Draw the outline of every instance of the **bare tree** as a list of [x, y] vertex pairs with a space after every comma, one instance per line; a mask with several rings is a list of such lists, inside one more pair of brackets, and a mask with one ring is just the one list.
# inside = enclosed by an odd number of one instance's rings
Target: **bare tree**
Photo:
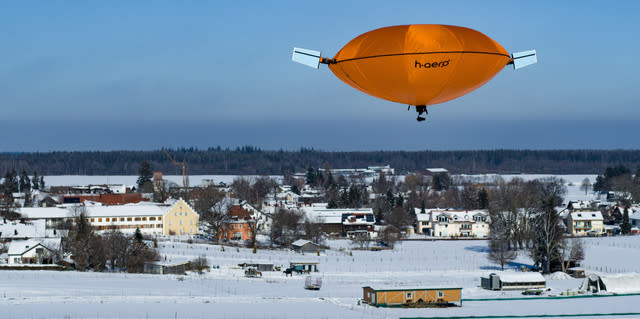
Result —
[[581, 184], [580, 189], [584, 191], [585, 193], [586, 196], [589, 190], [590, 191], [592, 188], [592, 183], [591, 183], [589, 178], [584, 178]]
[[127, 261], [129, 241], [122, 232], [116, 230], [105, 233], [103, 237], [103, 241], [105, 256], [111, 270], [114, 271], [118, 269], [123, 269], [126, 267]]
[[541, 265], [544, 273], [550, 273], [552, 264], [562, 262], [562, 256], [561, 252], [564, 244], [564, 231], [561, 225], [562, 221], [559, 215], [554, 208], [562, 203], [562, 198], [566, 192], [566, 188], [562, 180], [554, 177], [536, 181], [536, 186], [538, 198], [538, 212], [535, 213], [534, 222], [534, 227], [535, 231], [532, 246], [530, 250], [530, 255], [536, 264]]
[[502, 271], [504, 269], [504, 265], [509, 263], [517, 257], [516, 251], [511, 249], [508, 239], [509, 237], [509, 231], [506, 220], [501, 218], [493, 218], [492, 217], [490, 227], [489, 252], [487, 257], [492, 262], [500, 265]]
[[510, 248], [507, 241], [498, 239], [491, 238], [489, 242], [489, 250], [488, 259], [492, 262], [500, 265], [502, 271], [504, 271], [504, 266], [515, 260], [517, 256], [517, 252], [511, 249]]
[[238, 198], [244, 200], [251, 202], [252, 195], [252, 191], [251, 182], [247, 178], [243, 177], [236, 177], [231, 184], [231, 188]]
[[302, 212], [280, 208], [272, 216], [272, 223], [270, 236], [271, 238], [271, 245], [275, 244], [288, 245], [295, 240], [296, 240], [299, 235], [300, 227], [300, 221], [302, 220], [303, 216]]
[[402, 207], [396, 207], [387, 214], [385, 215], [384, 220], [386, 223], [400, 229], [413, 223], [413, 214], [406, 209]]
[[304, 220], [303, 227], [305, 235], [305, 238], [317, 244], [323, 244], [325, 240], [326, 235], [322, 228], [320, 224], [308, 219]]
[[225, 200], [221, 200], [213, 205], [210, 209], [205, 210], [200, 213], [200, 219], [203, 223], [206, 228], [207, 232], [211, 237], [212, 240], [216, 242], [219, 240], [220, 234], [223, 229], [229, 220], [227, 213], [229, 209], [229, 203]]
[[396, 242], [400, 240], [401, 238], [401, 233], [399, 229], [393, 226], [390, 225], [386, 227], [379, 233], [378, 238], [382, 245], [383, 244], [392, 249], [394, 248]]
[[204, 269], [208, 269], [209, 266], [208, 261], [205, 255], [202, 255], [191, 261], [191, 265], [192, 269], [198, 272], [198, 274], [202, 274]]
[[359, 232], [354, 234], [353, 234], [351, 238], [351, 243], [354, 245], [358, 246], [359, 249], [364, 249], [369, 247], [370, 243], [370, 239], [368, 233], [364, 232]]

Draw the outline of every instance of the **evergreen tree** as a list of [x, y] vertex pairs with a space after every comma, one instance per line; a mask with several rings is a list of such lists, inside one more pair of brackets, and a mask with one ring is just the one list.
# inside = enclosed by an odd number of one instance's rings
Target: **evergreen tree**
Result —
[[478, 208], [481, 209], [487, 209], [489, 206], [489, 196], [487, 191], [485, 188], [481, 188], [478, 192]]
[[13, 170], [7, 172], [5, 175], [3, 186], [3, 193], [5, 194], [9, 194], [14, 193], [19, 191], [19, 184], [17, 176], [17, 173], [14, 168]]
[[19, 181], [19, 188], [21, 192], [25, 193], [29, 193], [31, 190], [31, 181], [26, 171], [26, 170], [23, 169], [20, 176]]
[[44, 190], [45, 189], [45, 185], [44, 178], [43, 176], [40, 176], [39, 187], [40, 190]]
[[153, 175], [152, 167], [148, 161], [143, 161], [140, 165], [139, 172], [139, 176], [137, 180], [137, 183], [138, 189], [141, 189], [143, 185], [144, 185], [151, 182]]
[[134, 238], [136, 241], [141, 243], [143, 240], [143, 236], [139, 228], [140, 227], [137, 227], [134, 234]]
[[623, 213], [623, 215], [622, 222], [620, 226], [621, 233], [627, 235], [625, 234], [629, 234], [631, 230], [631, 224], [630, 224], [628, 208], [626, 206]]
[[317, 176], [315, 171], [313, 167], [311, 165], [307, 168], [306, 179], [306, 184], [312, 186], [316, 184], [316, 178]]
[[38, 171], [34, 171], [33, 175], [33, 179], [31, 180], [32, 184], [32, 189], [34, 190], [38, 190], [40, 188], [39, 185], [39, 178], [37, 172]]

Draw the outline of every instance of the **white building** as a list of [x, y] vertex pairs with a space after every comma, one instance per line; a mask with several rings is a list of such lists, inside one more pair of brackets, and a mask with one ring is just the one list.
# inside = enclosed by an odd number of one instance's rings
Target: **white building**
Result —
[[55, 262], [61, 250], [61, 238], [55, 238], [51, 239], [38, 240], [36, 239], [18, 240], [14, 240], [9, 244], [8, 253], [8, 264], [50, 264]]
[[415, 211], [417, 223], [416, 228], [416, 233], [437, 237], [487, 237], [489, 233], [489, 223], [488, 212], [485, 210], [459, 210], [425, 209], [424, 214], [420, 208], [416, 208]]
[[199, 216], [191, 206], [181, 199], [163, 203], [141, 202], [136, 204], [116, 205], [102, 205], [98, 204], [86, 206], [78, 205], [70, 205], [54, 207], [22, 208], [19, 212], [22, 216], [30, 220], [39, 219], [45, 219], [47, 228], [53, 228], [57, 223], [72, 220], [83, 211], [88, 221], [96, 231], [118, 230], [124, 233], [133, 233], [138, 227], [143, 234], [154, 235], [195, 235], [198, 231]]
[[604, 233], [604, 223], [603, 217], [600, 211], [576, 211], [570, 213], [567, 219], [568, 232], [573, 235], [586, 235], [590, 234], [595, 235], [600, 235]]

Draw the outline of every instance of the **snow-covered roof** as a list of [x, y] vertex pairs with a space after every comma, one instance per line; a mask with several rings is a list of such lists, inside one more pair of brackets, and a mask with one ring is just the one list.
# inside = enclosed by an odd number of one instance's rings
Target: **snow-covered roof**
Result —
[[544, 282], [546, 281], [544, 277], [541, 273], [535, 272], [500, 272], [496, 273], [499, 277], [502, 282], [514, 283], [527, 282]]
[[8, 253], [10, 256], [13, 255], [21, 255], [25, 252], [40, 244], [40, 241], [30, 239], [26, 240], [14, 240], [9, 244]]
[[373, 210], [371, 208], [349, 209], [328, 209], [324, 207], [304, 207], [302, 209], [309, 220], [319, 223], [332, 224], [338, 224], [343, 222], [342, 218], [343, 214], [349, 215], [351, 214], [355, 215], [364, 214], [373, 214]]
[[603, 217], [600, 211], [579, 211], [577, 212], [571, 212], [570, 216], [572, 220], [603, 220]]
[[423, 222], [430, 221], [430, 217], [431, 215], [428, 210], [425, 209], [425, 213], [422, 213], [422, 209], [420, 208], [414, 208], [414, 212], [416, 216], [416, 220], [420, 222]]
[[19, 213], [24, 217], [30, 219], [37, 219], [60, 218], [65, 218], [72, 217], [70, 210], [64, 206], [59, 206], [55, 207], [26, 207], [20, 208]]
[[448, 170], [444, 168], [427, 168], [426, 170], [430, 172], [431, 173], [448, 173]]
[[296, 246], [300, 247], [305, 245], [309, 243], [314, 244], [315, 246], [315, 244], [308, 240], [300, 239], [298, 239], [291, 244], [292, 246]]
[[635, 219], [640, 220], [640, 210], [636, 210], [636, 211], [628, 217], [631, 219]]
[[469, 211], [463, 210], [429, 210], [429, 212], [434, 215], [434, 219], [439, 215], [443, 214], [447, 216], [454, 221], [467, 221], [474, 222], [474, 216], [479, 215], [487, 216], [488, 212], [484, 210], [467, 210]]
[[[607, 292], [616, 293], [636, 293], [640, 292], [640, 274], [636, 273], [628, 273], [626, 274], [602, 275], [601, 274], [600, 278], [604, 284]], [[585, 282], [589, 277], [593, 277], [595, 275], [591, 275], [585, 278]]]
[[124, 205], [102, 206], [86, 206], [86, 213], [87, 217], [99, 217], [122, 216], [162, 216], [167, 213], [171, 206], [167, 205], [149, 205], [145, 204], [141, 205], [135, 204], [128, 204]]
[[0, 222], [0, 238], [22, 238], [45, 237], [46, 235], [45, 219], [38, 219], [36, 220], [32, 220], [25, 224], [18, 221], [8, 221], [5, 223]]
[[[134, 204], [116, 205], [102, 205], [100, 204], [84, 206], [87, 217], [100, 217], [123, 216], [162, 216], [166, 214], [177, 201], [173, 201], [162, 204], [149, 202], [142, 202]], [[74, 216], [79, 206], [70, 205], [68, 206], [46, 207], [30, 208], [23, 208], [18, 212], [28, 219], [68, 218]]]

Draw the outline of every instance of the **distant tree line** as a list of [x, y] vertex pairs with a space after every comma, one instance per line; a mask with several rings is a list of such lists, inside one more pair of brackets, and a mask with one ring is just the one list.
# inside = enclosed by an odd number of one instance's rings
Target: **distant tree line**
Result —
[[[361, 168], [372, 165], [390, 165], [400, 172], [421, 170], [430, 167], [443, 167], [454, 173], [476, 174], [485, 173], [498, 173], [597, 174], [612, 166], [621, 165], [635, 168], [640, 161], [640, 150], [488, 150], [466, 151], [394, 151], [330, 152], [304, 148], [296, 151], [272, 150], [262, 150], [256, 147], [246, 146], [234, 149], [220, 147], [207, 149], [183, 148], [168, 150], [177, 161], [186, 161], [189, 174], [268, 174], [279, 175], [297, 172], [305, 172], [309, 166], [320, 167], [327, 163], [334, 168]], [[136, 175], [139, 171], [141, 163], [146, 161], [156, 169], [167, 174], [181, 174], [180, 168], [171, 163], [162, 150], [149, 151], [84, 151], [62, 152], [0, 153], [0, 173], [20, 168], [30, 172], [36, 171], [43, 175]]]

